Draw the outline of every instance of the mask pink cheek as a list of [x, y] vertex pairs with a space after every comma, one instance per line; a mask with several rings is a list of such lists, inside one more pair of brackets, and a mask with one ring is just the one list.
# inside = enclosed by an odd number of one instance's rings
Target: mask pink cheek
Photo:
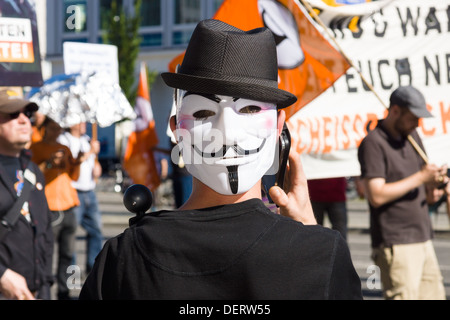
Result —
[[275, 128], [275, 122], [272, 118], [268, 118], [266, 121], [266, 129], [271, 129]]
[[181, 129], [185, 129], [187, 130], [191, 128], [191, 121], [190, 117], [183, 116], [179, 118], [178, 127]]
[[261, 124], [261, 128], [263, 128], [267, 130], [270, 130], [276, 128], [276, 122], [273, 118], [269, 117], [265, 119], [261, 119], [260, 124]]

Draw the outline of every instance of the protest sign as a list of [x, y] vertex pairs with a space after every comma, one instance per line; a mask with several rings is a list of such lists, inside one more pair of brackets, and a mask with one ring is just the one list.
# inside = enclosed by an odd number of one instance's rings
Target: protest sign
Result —
[[40, 86], [43, 84], [37, 25], [34, 1], [23, 1], [20, 5], [16, 5], [10, 1], [0, 0], [0, 86]]
[[119, 72], [118, 49], [115, 45], [69, 42], [65, 42], [63, 46], [64, 64], [65, 74], [70, 74], [83, 72], [92, 73], [94, 72], [102, 74], [114, 80], [115, 83], [119, 83]]

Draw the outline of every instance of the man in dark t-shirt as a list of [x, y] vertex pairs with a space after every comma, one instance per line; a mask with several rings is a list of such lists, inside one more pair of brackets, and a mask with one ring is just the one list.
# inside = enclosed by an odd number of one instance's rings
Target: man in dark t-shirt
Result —
[[370, 210], [370, 227], [374, 261], [380, 268], [384, 294], [387, 299], [445, 299], [445, 293], [442, 283], [442, 277], [431, 240], [433, 235], [427, 206], [425, 184], [435, 186], [449, 179], [445, 174], [446, 167], [439, 168], [435, 165], [426, 163], [408, 140], [408, 134], [423, 151], [422, 141], [416, 131], [419, 118], [432, 116], [427, 110], [424, 96], [416, 89], [412, 86], [399, 88], [392, 93], [388, 116], [378, 124], [376, 128], [365, 137], [358, 150], [358, 156], [361, 167], [361, 174], [367, 194]]

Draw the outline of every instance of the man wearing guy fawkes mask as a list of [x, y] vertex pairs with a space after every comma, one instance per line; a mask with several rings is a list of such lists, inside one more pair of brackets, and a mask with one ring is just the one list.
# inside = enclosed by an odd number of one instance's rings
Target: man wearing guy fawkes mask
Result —
[[361, 299], [361, 283], [352, 263], [346, 242], [338, 232], [318, 226], [315, 221], [308, 195], [307, 185], [298, 154], [290, 152], [285, 191], [275, 186], [269, 191], [273, 201], [279, 206], [281, 214], [272, 213], [261, 200], [261, 179], [272, 166], [276, 157], [277, 140], [284, 125], [285, 114], [282, 109], [296, 102], [296, 97], [288, 92], [278, 89], [276, 45], [272, 33], [265, 27], [246, 32], [217, 20], [204, 20], [199, 23], [192, 36], [182, 64], [177, 73], [161, 74], [166, 84], [176, 89], [177, 108], [176, 117], [171, 118], [171, 126], [178, 140], [178, 148], [174, 153], [181, 151], [187, 169], [194, 176], [192, 196], [179, 210], [154, 212], [131, 219], [129, 228], [122, 234], [107, 241], [81, 291], [80, 299], [341, 299]]

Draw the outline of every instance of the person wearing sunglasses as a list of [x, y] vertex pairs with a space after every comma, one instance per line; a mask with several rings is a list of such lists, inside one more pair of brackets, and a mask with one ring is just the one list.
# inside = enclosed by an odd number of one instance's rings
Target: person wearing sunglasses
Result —
[[[31, 162], [31, 153], [25, 148], [30, 143], [32, 128], [31, 119], [38, 108], [36, 104], [19, 98], [12, 90], [0, 90], [0, 97], [0, 260], [0, 300], [9, 299], [21, 300], [44, 299], [50, 299], [50, 286], [52, 282], [52, 276], [53, 234], [51, 226], [50, 213], [44, 191], [44, 177], [37, 165]], [[10, 208], [19, 208], [14, 211]]]

